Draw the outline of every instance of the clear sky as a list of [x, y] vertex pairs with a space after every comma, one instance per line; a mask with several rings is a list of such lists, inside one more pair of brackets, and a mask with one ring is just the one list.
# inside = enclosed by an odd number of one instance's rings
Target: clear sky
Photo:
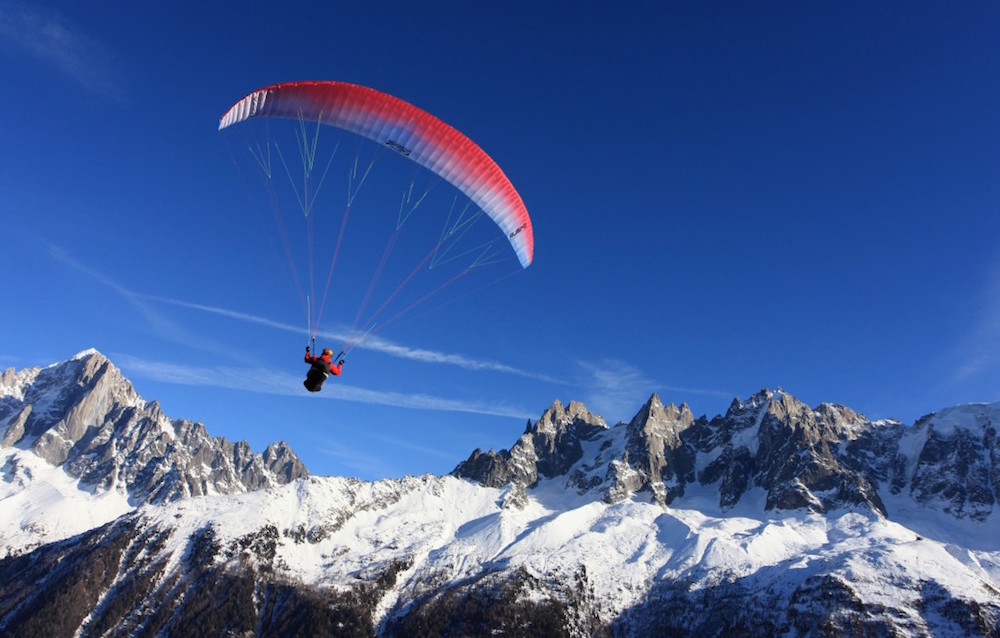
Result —
[[[449, 471], [475, 448], [506, 448], [556, 399], [581, 401], [612, 423], [630, 419], [652, 393], [711, 417], [763, 387], [782, 388], [809, 404], [840, 402], [871, 417], [909, 421], [951, 404], [1000, 401], [1000, 4], [993, 2], [644, 2], [640, 3], [460, 2], [0, 2], [0, 118], [0, 253], [3, 259], [0, 368], [47, 365], [94, 346], [172, 417], [203, 420], [211, 434], [248, 441], [257, 452], [276, 439], [286, 439], [314, 473], [374, 478]], [[339, 79], [378, 88], [424, 108], [464, 132], [496, 160], [522, 195], [535, 225], [535, 262], [527, 269], [482, 289], [443, 295], [375, 334], [350, 354], [344, 373], [315, 397], [301, 389], [306, 322], [287, 259], [305, 251], [280, 247], [268, 202], [251, 188], [218, 119], [241, 96], [274, 82]], [[321, 338], [337, 348], [358, 307], [338, 298], [325, 306]], [[368, 253], [338, 265], [338, 279], [365, 287], [383, 246], [374, 241]], [[413, 175], [387, 161], [375, 173]], [[358, 231], [349, 245], [365, 246]]]

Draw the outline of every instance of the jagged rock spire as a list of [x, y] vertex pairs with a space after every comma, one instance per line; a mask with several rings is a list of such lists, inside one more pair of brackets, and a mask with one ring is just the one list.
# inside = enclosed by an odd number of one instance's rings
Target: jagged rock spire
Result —
[[0, 377], [0, 445], [27, 448], [53, 465], [60, 465], [71, 475], [99, 489], [124, 489], [135, 502], [168, 500], [211, 493], [235, 493], [285, 483], [308, 474], [306, 468], [286, 443], [273, 444], [262, 454], [254, 454], [246, 442], [234, 443], [210, 436], [203, 424], [186, 420], [173, 420], [164, 415], [158, 403], [145, 401], [116, 367], [97, 350], [87, 350], [64, 362], [44, 368], [35, 368], [18, 372], [8, 368]]
[[513, 482], [526, 486], [533, 486], [541, 476], [550, 477], [565, 474], [582, 456], [582, 442], [590, 439], [608, 429], [603, 417], [593, 414], [581, 403], [572, 400], [566, 407], [557, 398], [534, 424], [528, 428], [510, 451], [484, 453], [477, 448], [466, 461], [459, 464], [451, 473], [455, 476], [470, 479], [487, 486], [497, 487]]

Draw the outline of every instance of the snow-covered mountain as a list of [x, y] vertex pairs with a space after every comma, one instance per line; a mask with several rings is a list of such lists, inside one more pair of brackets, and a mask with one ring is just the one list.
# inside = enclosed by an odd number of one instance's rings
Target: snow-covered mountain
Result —
[[763, 390], [710, 420], [651, 397], [630, 422], [610, 426], [580, 403], [554, 404], [507, 450], [474, 453], [449, 475], [368, 482], [345, 478], [308, 476], [287, 447], [233, 459], [240, 446], [189, 434], [204, 427], [166, 418], [139, 397], [104, 356], [90, 352], [49, 368], [4, 373], [0, 385], [0, 433], [3, 437], [0, 524], [8, 556], [0, 561], [0, 635], [327, 635], [448, 636], [493, 635], [583, 636], [712, 635], [1000, 635], [1000, 540], [996, 511], [1000, 472], [996, 435], [1000, 404], [963, 405], [943, 410], [909, 426], [893, 421], [872, 422], [846, 407], [824, 404], [811, 409], [786, 392]]
[[9, 368], [0, 375], [0, 464], [4, 470], [0, 489], [0, 527], [5, 541], [0, 556], [85, 531], [115, 518], [142, 503], [157, 503], [206, 494], [232, 494], [284, 484], [309, 473], [293, 451], [284, 442], [271, 445], [261, 454], [254, 454], [246, 442], [234, 443], [210, 436], [202, 423], [167, 418], [156, 402], [146, 402], [106, 357], [90, 349], [63, 363], [18, 371]]

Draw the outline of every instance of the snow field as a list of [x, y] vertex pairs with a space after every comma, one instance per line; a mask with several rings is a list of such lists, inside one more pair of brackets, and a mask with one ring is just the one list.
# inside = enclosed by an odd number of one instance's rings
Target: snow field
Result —
[[0, 558], [30, 550], [39, 545], [66, 539], [108, 523], [133, 510], [125, 493], [113, 489], [98, 493], [65, 473], [62, 468], [51, 465], [33, 453], [16, 448], [0, 449], [0, 464], [5, 478], [0, 483], [0, 538], [3, 546], [0, 550]]

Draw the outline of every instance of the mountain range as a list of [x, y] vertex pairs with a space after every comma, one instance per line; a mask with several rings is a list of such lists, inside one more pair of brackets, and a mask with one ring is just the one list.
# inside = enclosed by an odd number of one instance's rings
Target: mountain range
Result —
[[91, 350], [50, 366], [0, 374], [0, 636], [252, 635], [367, 636], [929, 635], [938, 636], [1000, 635], [1000, 540], [996, 499], [1000, 491], [1000, 453], [996, 440], [1000, 403], [951, 406], [909, 424], [871, 420], [847, 407], [825, 403], [811, 408], [783, 390], [760, 390], [711, 419], [650, 396], [629, 422], [610, 425], [579, 402], [553, 402], [506, 450], [475, 450], [449, 474], [374, 481], [311, 475], [288, 445], [276, 442], [257, 455], [247, 445], [209, 436], [204, 424], [167, 417], [156, 403], [143, 400], [107, 357]]

